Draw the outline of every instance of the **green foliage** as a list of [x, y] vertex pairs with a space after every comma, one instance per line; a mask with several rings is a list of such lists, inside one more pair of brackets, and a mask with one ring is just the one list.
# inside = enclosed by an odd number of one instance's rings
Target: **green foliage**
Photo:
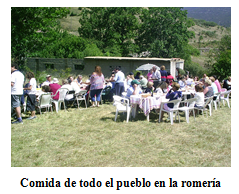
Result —
[[184, 69], [190, 72], [189, 74], [193, 76], [197, 76], [202, 77], [204, 73], [205, 74], [206, 73], [207, 75], [207, 70], [201, 66], [197, 63], [193, 63], [193, 62], [189, 64], [187, 63], [185, 63], [185, 65]]
[[168, 58], [174, 57], [178, 57], [182, 58], [184, 48], [182, 48], [188, 44], [188, 39], [194, 36], [193, 32], [188, 31], [188, 28], [193, 25], [192, 20], [188, 20], [187, 16], [187, 12], [182, 10], [181, 8], [173, 7], [151, 7], [147, 9], [143, 8], [140, 17], [141, 21], [141, 25], [139, 29], [139, 35], [136, 40], [136, 44], [138, 44], [140, 48], [140, 52], [147, 50], [151, 51], [151, 57]]
[[137, 35], [137, 30], [139, 25], [139, 21], [135, 15], [140, 13], [140, 8], [134, 7], [133, 8], [127, 7], [91, 7], [89, 8], [82, 8], [81, 10], [79, 22], [80, 22], [81, 26], [78, 30], [81, 37], [89, 39], [93, 39], [97, 40], [97, 47], [103, 51], [107, 56], [111, 53], [115, 56], [115, 53], [120, 53], [124, 56], [128, 56], [129, 53], [135, 51], [135, 47], [132, 47], [133, 41]]
[[212, 67], [213, 67], [212, 74], [214, 74], [220, 77], [220, 80], [224, 79], [225, 78], [226, 78], [231, 75], [231, 50], [226, 50], [221, 52], [220, 53], [220, 54], [216, 60], [216, 64], [215, 62]]
[[39, 52], [44, 49], [46, 45], [51, 44], [52, 40], [56, 39], [56, 35], [55, 31], [59, 28], [59, 23], [57, 19], [64, 17], [69, 13], [69, 10], [65, 8], [51, 7], [12, 7], [11, 10], [11, 53], [12, 57], [16, 58], [19, 60], [23, 60], [28, 57], [30, 53], [35, 52], [35, 53]]
[[196, 25], [200, 26], [213, 27], [217, 26], [217, 23], [211, 21], [207, 21], [200, 19], [191, 18], [195, 23]]
[[216, 31], [202, 31], [201, 34], [204, 35], [208, 36], [209, 37], [217, 37]]

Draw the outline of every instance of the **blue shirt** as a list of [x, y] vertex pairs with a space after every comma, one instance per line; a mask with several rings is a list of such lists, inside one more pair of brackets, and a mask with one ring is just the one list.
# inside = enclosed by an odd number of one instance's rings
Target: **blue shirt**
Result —
[[124, 82], [125, 78], [125, 76], [123, 72], [119, 71], [115, 74], [115, 75], [114, 79], [116, 83]]
[[[127, 89], [127, 93], [126, 97], [129, 98], [130, 98], [130, 97], [133, 93], [134, 92], [134, 88], [131, 86]], [[138, 91], [138, 94], [141, 94], [142, 92], [141, 88], [139, 86], [137, 87]], [[137, 95], [137, 94], [136, 93], [136, 95]]]
[[[166, 96], [166, 99], [169, 99], [169, 101], [175, 100], [182, 97], [182, 92], [180, 91], [171, 91], [173, 92], [168, 92]], [[169, 108], [173, 108], [174, 104], [172, 103], [167, 103], [167, 105]]]

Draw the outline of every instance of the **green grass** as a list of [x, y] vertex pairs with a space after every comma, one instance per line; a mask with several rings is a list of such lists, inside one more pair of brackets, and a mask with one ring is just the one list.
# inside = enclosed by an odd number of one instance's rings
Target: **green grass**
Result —
[[126, 123], [126, 114], [122, 114], [118, 115], [117, 122], [114, 123], [115, 107], [109, 103], [97, 108], [78, 109], [72, 108], [67, 111], [62, 110], [57, 113], [56, 112], [37, 115], [37, 119], [31, 120], [24, 120], [24, 125], [11, 125], [11, 167], [35, 167], [39, 166], [50, 167], [61, 167], [65, 166], [78, 167], [119, 167], [123, 166], [138, 167], [197, 167], [214, 166], [218, 167], [231, 166], [231, 110], [226, 106], [213, 112], [212, 116], [207, 118], [206, 116], [198, 115], [195, 122], [190, 116], [190, 123], [186, 124], [184, 113], [180, 113], [180, 123], [176, 122], [171, 126], [169, 121], [166, 120], [167, 115], [165, 113], [164, 122], [158, 123], [158, 115], [154, 112], [150, 112], [150, 122], [147, 121], [143, 113], [139, 113], [136, 118]]

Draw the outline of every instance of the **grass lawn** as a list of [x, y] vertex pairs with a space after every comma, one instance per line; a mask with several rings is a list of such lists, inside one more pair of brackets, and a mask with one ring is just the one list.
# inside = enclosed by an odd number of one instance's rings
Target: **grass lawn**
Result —
[[166, 120], [167, 115], [165, 113], [164, 122], [158, 123], [158, 115], [154, 112], [150, 112], [150, 122], [147, 121], [143, 113], [139, 113], [135, 119], [126, 123], [126, 114], [119, 114], [116, 122], [114, 122], [115, 112], [115, 108], [111, 103], [107, 103], [98, 108], [86, 108], [82, 107], [81, 109], [72, 108], [67, 111], [62, 110], [58, 112], [46, 113], [41, 115], [37, 114], [37, 119], [31, 120], [23, 120], [24, 124], [11, 125], [11, 167], [63, 167], [67, 166], [74, 167], [161, 167], [226, 167], [231, 166], [231, 110], [226, 106], [213, 112], [212, 116], [207, 118], [200, 115], [196, 116], [196, 122], [191, 116], [189, 125], [186, 123], [183, 111], [180, 114], [180, 123], [176, 122], [171, 126], [170, 122]]

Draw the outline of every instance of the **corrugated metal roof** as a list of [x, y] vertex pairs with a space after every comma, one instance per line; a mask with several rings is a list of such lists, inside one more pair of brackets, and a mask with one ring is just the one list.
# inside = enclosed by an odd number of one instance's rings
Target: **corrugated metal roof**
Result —
[[96, 56], [92, 56], [90, 57], [86, 57], [83, 59], [101, 59], [110, 60], [108, 59], [113, 60], [134, 60], [151, 61], [155, 60], [162, 61], [184, 61], [183, 59], [177, 58], [144, 58], [128, 57], [108, 57]]

